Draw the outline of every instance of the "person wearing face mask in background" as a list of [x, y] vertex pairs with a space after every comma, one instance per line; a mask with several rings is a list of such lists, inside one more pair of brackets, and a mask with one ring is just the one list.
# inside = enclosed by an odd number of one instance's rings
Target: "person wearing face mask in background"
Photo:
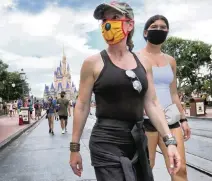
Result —
[[95, 55], [87, 58], [82, 65], [80, 80], [79, 94], [74, 112], [73, 129], [72, 140], [70, 144], [70, 164], [75, 174], [81, 176], [83, 168], [80, 152], [80, 138], [90, 110], [90, 103], [93, 91], [95, 95], [96, 107], [96, 115], [97, 119], [92, 131], [89, 144], [92, 165], [94, 166], [97, 181], [154, 181], [148, 158], [147, 142], [143, 127], [143, 112], [141, 112], [144, 108], [153, 123], [162, 136], [167, 147], [170, 158], [170, 173], [175, 174], [180, 166], [180, 158], [176, 148], [176, 142], [167, 125], [162, 109], [158, 103], [154, 89], [152, 78], [151, 65], [140, 56], [132, 52], [133, 46], [132, 38], [134, 30], [134, 16], [132, 8], [126, 3], [122, 2], [114, 2], [109, 4], [105, 3], [101, 4], [95, 9], [94, 14], [95, 19], [102, 20], [102, 34], [109, 47]]
[[[171, 125], [169, 127], [172, 133], [175, 137], [178, 143], [177, 148], [180, 154], [182, 163], [179, 172], [175, 175], [171, 175], [173, 181], [187, 181], [186, 161], [185, 156], [184, 140], [187, 141], [190, 137], [191, 132], [180, 101], [177, 90], [176, 79], [176, 62], [174, 58], [168, 55], [161, 52], [161, 47], [164, 42], [165, 41], [169, 31], [169, 25], [168, 21], [164, 16], [160, 15], [156, 15], [148, 19], [145, 25], [143, 33], [144, 37], [147, 42], [146, 47], [139, 52], [145, 56], [152, 66], [153, 76], [156, 93], [158, 99], [164, 110], [169, 105], [175, 104], [180, 112], [181, 118]], [[145, 116], [144, 125], [147, 137], [148, 137], [148, 143], [150, 162], [152, 169], [155, 163], [156, 149], [157, 145], [159, 146], [164, 156], [167, 168], [168, 168], [169, 164], [167, 149], [162, 139], [156, 129], [151, 122], [151, 118]], [[182, 129], [184, 133], [184, 137], [183, 138]]]
[[61, 93], [61, 99], [60, 97], [57, 101], [57, 103], [59, 107], [58, 113], [61, 124], [62, 132], [63, 135], [66, 131], [67, 133], [67, 127], [68, 119], [68, 115], [70, 118], [71, 114], [71, 110], [70, 107], [69, 100], [65, 98], [65, 93], [63, 90]]

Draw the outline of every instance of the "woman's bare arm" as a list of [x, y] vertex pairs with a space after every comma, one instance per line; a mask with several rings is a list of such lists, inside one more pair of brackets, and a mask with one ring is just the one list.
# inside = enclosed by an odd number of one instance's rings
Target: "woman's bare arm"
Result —
[[[174, 75], [174, 79], [170, 86], [170, 91], [172, 99], [172, 102], [175, 103], [178, 108], [178, 109], [181, 114], [181, 119], [185, 119], [186, 117], [182, 106], [178, 95], [177, 87], [176, 70], [176, 62], [173, 57], [169, 56], [171, 66], [172, 66], [173, 73]], [[184, 134], [184, 138], [186, 142], [190, 137], [191, 135], [191, 131], [189, 126], [187, 122], [188, 121], [185, 121], [181, 123], [181, 129], [182, 127]]]
[[172, 99], [172, 102], [177, 105], [178, 108], [180, 113], [181, 113], [181, 119], [182, 119], [186, 118], [184, 112], [184, 111], [179, 98], [177, 88], [176, 70], [176, 62], [173, 57], [169, 56], [168, 58], [170, 59], [170, 62], [174, 76], [174, 80], [173, 81], [170, 85], [170, 91]]
[[87, 118], [90, 110], [90, 103], [94, 82], [93, 63], [92, 57], [89, 57], [89, 58], [85, 60], [82, 66], [80, 76], [79, 96], [78, 97], [74, 111], [73, 122], [73, 127], [72, 142], [79, 143]]

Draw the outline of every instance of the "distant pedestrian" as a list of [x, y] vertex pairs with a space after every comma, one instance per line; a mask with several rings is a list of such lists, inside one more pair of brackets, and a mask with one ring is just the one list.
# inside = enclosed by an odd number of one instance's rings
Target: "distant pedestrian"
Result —
[[11, 101], [8, 106], [9, 106], [9, 114], [11, 118], [13, 114], [13, 103]]
[[3, 104], [4, 115], [7, 115], [7, 103], [5, 101]]
[[202, 95], [201, 98], [203, 99], [204, 103], [204, 114], [207, 114], [206, 111], [208, 104], [208, 95], [206, 93]]
[[47, 105], [46, 103], [47, 115], [49, 127], [49, 134], [50, 132], [53, 136], [54, 134], [54, 118], [56, 111], [56, 107], [54, 106], [56, 106], [53, 101], [53, 99], [54, 98], [50, 97], [48, 99]]
[[57, 101], [58, 106], [59, 104], [59, 108], [58, 112], [59, 118], [61, 122], [62, 133], [63, 135], [66, 131], [67, 132], [68, 116], [71, 116], [71, 112], [70, 107], [69, 100], [65, 98], [65, 93], [63, 90], [61, 93], [61, 99], [60, 97]]
[[59, 121], [57, 120], [59, 120], [58, 115], [59, 105], [57, 103], [57, 97], [55, 97], [54, 101], [53, 99], [53, 103], [54, 103], [56, 107], [55, 120]]
[[41, 106], [39, 102], [39, 101], [38, 99], [34, 105], [35, 113], [35, 119], [39, 120], [41, 116]]
[[14, 101], [13, 106], [13, 111], [14, 115], [17, 114], [17, 101]]
[[18, 112], [19, 114], [21, 109], [21, 108], [23, 105], [23, 103], [21, 99], [19, 99], [17, 104]]
[[30, 119], [33, 119], [33, 104], [31, 100], [29, 98], [28, 103], [28, 108], [30, 115]]

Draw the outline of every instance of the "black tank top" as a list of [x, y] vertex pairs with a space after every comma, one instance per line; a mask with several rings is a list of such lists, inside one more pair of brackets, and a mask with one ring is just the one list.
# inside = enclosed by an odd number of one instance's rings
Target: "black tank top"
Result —
[[105, 118], [123, 120], [135, 120], [135, 121], [143, 119], [143, 115], [144, 97], [148, 87], [148, 82], [146, 76], [146, 72], [143, 66], [137, 57], [133, 52], [133, 55], [137, 64], [136, 68], [132, 70], [136, 75], [141, 83], [142, 89], [140, 93], [133, 88], [132, 80], [125, 74], [126, 70], [120, 68], [113, 64], [105, 49], [100, 53], [104, 63], [104, 66], [98, 78], [94, 84], [93, 91], [95, 93], [96, 107], [96, 118]]

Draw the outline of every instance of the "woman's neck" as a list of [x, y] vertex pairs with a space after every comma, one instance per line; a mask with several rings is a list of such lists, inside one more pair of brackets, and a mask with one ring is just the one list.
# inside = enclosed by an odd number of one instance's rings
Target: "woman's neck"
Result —
[[120, 43], [113, 45], [109, 45], [108, 49], [108, 53], [109, 53], [115, 56], [120, 57], [121, 57], [128, 52], [129, 52], [128, 47], [127, 49], [126, 41], [121, 41]]
[[154, 54], [161, 54], [161, 45], [154, 45], [150, 43], [147, 43], [146, 48], [145, 46], [145, 50], [149, 53]]

